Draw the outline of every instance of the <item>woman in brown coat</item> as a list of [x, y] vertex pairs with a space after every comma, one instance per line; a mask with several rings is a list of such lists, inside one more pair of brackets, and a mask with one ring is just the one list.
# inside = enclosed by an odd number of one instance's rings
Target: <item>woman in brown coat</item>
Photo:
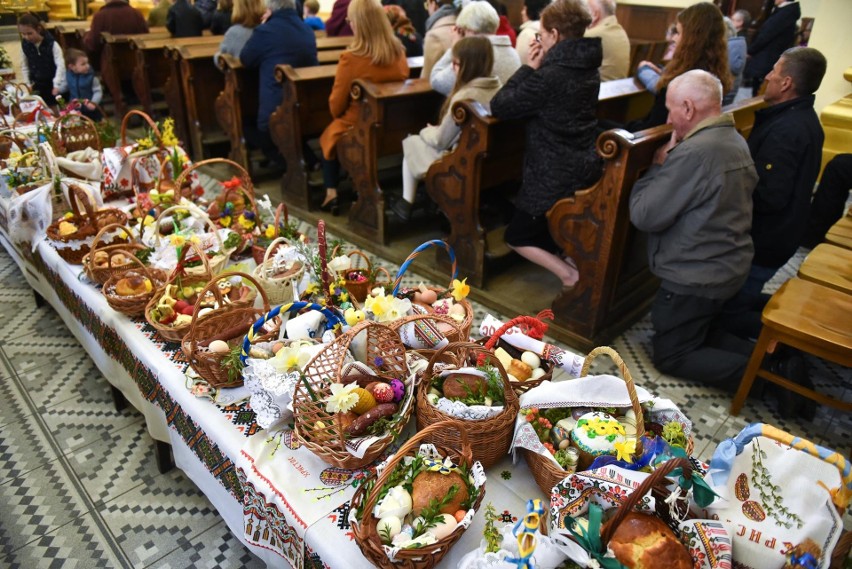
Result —
[[323, 180], [326, 191], [325, 198], [319, 209], [337, 215], [339, 210], [337, 191], [340, 175], [340, 165], [336, 155], [336, 144], [346, 131], [354, 125], [358, 109], [350, 105], [349, 91], [354, 79], [365, 79], [377, 83], [406, 80], [410, 74], [404, 48], [394, 34], [392, 28], [380, 4], [372, 0], [352, 0], [348, 8], [348, 18], [354, 32], [354, 41], [340, 57], [333, 87], [329, 99], [330, 112], [334, 119], [321, 135], [320, 141], [323, 157]]

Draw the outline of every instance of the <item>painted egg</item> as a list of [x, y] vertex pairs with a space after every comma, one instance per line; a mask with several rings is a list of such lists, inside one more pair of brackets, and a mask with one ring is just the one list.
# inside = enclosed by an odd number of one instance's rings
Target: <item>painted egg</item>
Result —
[[559, 447], [562, 442], [570, 439], [570, 431], [563, 428], [557, 425], [552, 428], [550, 436], [552, 444]]
[[459, 510], [455, 512], [454, 517], [456, 519], [457, 523], [461, 523], [465, 516], [466, 516], [467, 512], [466, 510]]
[[230, 349], [229, 345], [225, 342], [221, 340], [215, 340], [209, 343], [209, 347], [210, 351], [214, 353], [227, 353]]
[[373, 394], [375, 398], [378, 403], [388, 403], [393, 401], [395, 396], [394, 392], [391, 386], [387, 384], [383, 383], [377, 383], [373, 389]]
[[404, 398], [405, 394], [405, 386], [402, 381], [398, 379], [394, 379], [390, 381], [390, 386], [393, 391], [393, 402], [399, 403]]
[[530, 366], [534, 370], [540, 367], [541, 362], [540, 357], [536, 354], [529, 351], [525, 351], [521, 356], [520, 360]]

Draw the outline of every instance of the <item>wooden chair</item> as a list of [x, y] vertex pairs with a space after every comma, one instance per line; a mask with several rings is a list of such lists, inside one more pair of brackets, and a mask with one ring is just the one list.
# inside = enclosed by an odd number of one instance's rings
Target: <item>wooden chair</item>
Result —
[[[127, 110], [122, 91], [122, 82], [132, 82], [135, 63], [135, 56], [131, 49], [130, 40], [138, 34], [111, 34], [107, 32], [101, 32], [101, 39], [104, 45], [101, 54], [100, 69], [104, 85], [112, 97], [114, 102], [116, 116], [123, 116]], [[169, 37], [169, 32], [163, 28], [153, 28], [160, 31], [150, 31], [148, 37]]]
[[772, 297], [762, 313], [763, 327], [745, 373], [731, 405], [731, 415], [738, 415], [757, 376], [819, 403], [846, 411], [852, 411], [852, 402], [839, 401], [793, 382], [761, 367], [766, 354], [774, 351], [776, 345], [780, 343], [846, 367], [852, 367], [852, 305], [852, 296], [802, 279], [794, 278], [785, 283]]
[[852, 295], [852, 251], [832, 244], [824, 243], [814, 248], [799, 268], [798, 277]]
[[847, 214], [831, 227], [827, 233], [825, 240], [831, 244], [848, 249], [852, 249], [852, 216]]

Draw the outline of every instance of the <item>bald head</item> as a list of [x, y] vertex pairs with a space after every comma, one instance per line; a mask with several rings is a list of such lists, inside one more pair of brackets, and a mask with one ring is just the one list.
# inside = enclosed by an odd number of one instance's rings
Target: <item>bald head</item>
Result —
[[701, 121], [721, 114], [722, 90], [722, 85], [719, 79], [713, 75], [703, 70], [693, 70], [685, 73], [672, 80], [668, 86], [666, 100], [666, 106], [669, 111], [669, 123], [673, 125], [679, 141]]

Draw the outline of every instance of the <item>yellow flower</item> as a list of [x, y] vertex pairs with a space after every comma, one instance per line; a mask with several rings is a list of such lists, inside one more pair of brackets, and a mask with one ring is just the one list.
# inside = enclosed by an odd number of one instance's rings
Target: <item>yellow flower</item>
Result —
[[373, 313], [378, 320], [387, 312], [390, 307], [387, 297], [381, 296], [375, 297], [369, 295], [365, 301], [365, 310]]
[[468, 296], [470, 292], [470, 286], [466, 284], [466, 278], [461, 281], [454, 279], [452, 285], [452, 290], [451, 294], [455, 301], [459, 302]]
[[276, 233], [274, 225], [270, 224], [271, 225], [268, 225], [265, 231], [265, 236], [270, 239], [274, 239]]
[[149, 137], [137, 139], [137, 144], [140, 149], [145, 149], [152, 148], [154, 145], [153, 140]]
[[173, 246], [178, 247], [182, 246], [186, 243], [186, 239], [183, 235], [175, 234], [170, 237], [170, 241]]
[[163, 129], [161, 139], [163, 145], [165, 146], [174, 147], [179, 145], [179, 141], [175, 135], [174, 130], [174, 120], [171, 118], [167, 118], [163, 124]]
[[190, 237], [189, 241], [194, 244], [199, 245], [201, 244], [201, 240], [198, 236], [194, 235]]
[[238, 219], [239, 225], [248, 230], [254, 228], [255, 224], [254, 220], [247, 219], [244, 215], [241, 214]]
[[347, 385], [336, 383], [332, 383], [330, 387], [332, 393], [326, 399], [326, 411], [335, 413], [342, 412], [346, 412], [352, 409], [359, 402], [359, 395], [351, 391], [359, 386], [354, 382]]
[[222, 216], [219, 220], [219, 224], [224, 227], [230, 227], [231, 223], [231, 216]]
[[629, 439], [622, 442], [618, 442], [614, 444], [617, 455], [617, 460], [622, 460], [629, 463], [633, 463], [633, 455], [636, 450], [636, 443], [635, 439]]

